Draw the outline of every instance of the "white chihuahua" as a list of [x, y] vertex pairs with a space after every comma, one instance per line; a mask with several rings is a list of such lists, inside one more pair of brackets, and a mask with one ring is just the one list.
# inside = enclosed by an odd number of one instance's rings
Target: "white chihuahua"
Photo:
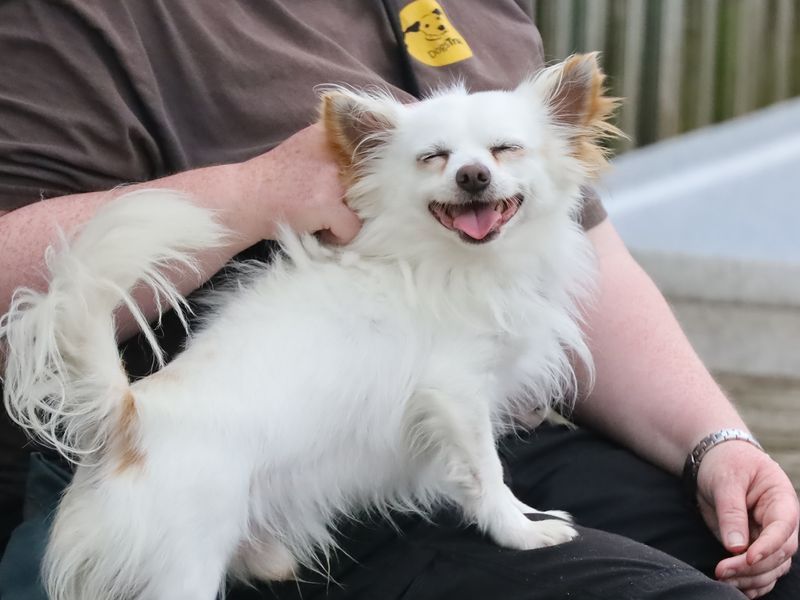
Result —
[[504, 483], [495, 441], [519, 413], [540, 411], [575, 394], [573, 362], [592, 363], [579, 323], [579, 305], [591, 283], [591, 249], [576, 219], [582, 187], [605, 162], [599, 140], [616, 132], [606, 121], [615, 103], [601, 93], [603, 77], [593, 55], [582, 55], [546, 69], [512, 91], [469, 93], [457, 86], [411, 106], [384, 96], [333, 90], [324, 97], [323, 121], [349, 180], [348, 204], [363, 218], [363, 230], [347, 248], [322, 247], [313, 237], [285, 235], [283, 258], [249, 272], [246, 282], [215, 296], [212, 315], [177, 358], [156, 374], [131, 385], [116, 349], [113, 311], [122, 302], [143, 322], [130, 293], [142, 281], [175, 306], [183, 302], [163, 271], [176, 263], [191, 265], [191, 253], [216, 245], [226, 234], [209, 213], [174, 193], [150, 191], [129, 195], [104, 207], [61, 252], [48, 255], [52, 277], [47, 294], [20, 289], [0, 327], [7, 353], [5, 404], [13, 419], [78, 463], [76, 474], [59, 507], [46, 554], [44, 577], [51, 600], [213, 600], [227, 576], [267, 579], [293, 578], [301, 565], [317, 568], [335, 545], [333, 531], [338, 521], [368, 511], [412, 511], [428, 514], [440, 503], [451, 503], [498, 544], [528, 550], [569, 541], [577, 534], [565, 512], [537, 522], [524, 517], [535, 510], [518, 501]]

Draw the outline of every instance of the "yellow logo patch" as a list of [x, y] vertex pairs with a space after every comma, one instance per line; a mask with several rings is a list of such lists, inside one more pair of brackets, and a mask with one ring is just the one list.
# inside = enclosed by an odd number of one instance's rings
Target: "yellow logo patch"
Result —
[[411, 56], [423, 63], [430, 66], [443, 66], [464, 60], [472, 56], [472, 51], [464, 39], [452, 25], [439, 4], [434, 0], [415, 0], [404, 7], [399, 13], [400, 23], [404, 36], [404, 41]]

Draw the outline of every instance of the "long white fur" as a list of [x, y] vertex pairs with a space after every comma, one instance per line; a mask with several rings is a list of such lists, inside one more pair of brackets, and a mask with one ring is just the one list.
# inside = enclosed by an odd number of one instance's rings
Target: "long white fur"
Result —
[[195, 270], [191, 254], [219, 243], [225, 233], [208, 212], [191, 207], [175, 192], [139, 192], [130, 194], [99, 212], [70, 243], [62, 239], [60, 252], [50, 247], [46, 254], [46, 264], [51, 276], [47, 294], [26, 288], [16, 290], [8, 313], [0, 321], [0, 339], [4, 338], [7, 349], [4, 400], [7, 411], [14, 420], [70, 459], [95, 453], [105, 442], [109, 417], [117, 406], [121, 395], [128, 387], [128, 380], [116, 349], [113, 310], [120, 304], [126, 305], [145, 332], [161, 363], [163, 357], [148, 325], [131, 294], [136, 282], [151, 289], [159, 302], [178, 308], [181, 315], [184, 300], [164, 272], [165, 268]]
[[[249, 276], [213, 301], [212, 315], [180, 356], [156, 374], [130, 386], [115, 348], [112, 310], [123, 301], [136, 313], [130, 290], [142, 280], [177, 307], [183, 301], [162, 272], [166, 264], [190, 264], [195, 250], [216, 245], [224, 234], [208, 212], [173, 194], [147, 191], [109, 204], [61, 253], [50, 255], [50, 292], [19, 291], [0, 331], [8, 346], [5, 405], [19, 423], [81, 464], [58, 510], [48, 547], [44, 575], [51, 600], [212, 600], [228, 575], [269, 579], [291, 576], [302, 565], [324, 569], [338, 521], [370, 511], [406, 510], [427, 514], [442, 501], [461, 505], [464, 515], [504, 546], [527, 549], [568, 540], [576, 533], [565, 520], [527, 521], [524, 507], [505, 486], [493, 442], [518, 412], [542, 410], [575, 392], [572, 359], [592, 364], [580, 327], [578, 305], [591, 287], [592, 262], [589, 244], [573, 219], [586, 175], [547, 113], [545, 84], [532, 80], [514, 91], [470, 95], [459, 89], [407, 108], [384, 99], [348, 99], [384, 111], [390, 125], [347, 198], [366, 221], [360, 234], [346, 250], [323, 248], [313, 238], [285, 236], [286, 255], [270, 266], [250, 270]], [[469, 246], [433, 219], [426, 203], [453, 193], [455, 168], [475, 159], [490, 163], [498, 197], [522, 192], [527, 200], [497, 240]], [[120, 425], [121, 401], [128, 393], [135, 401], [134, 442], [139, 460], [128, 465], [108, 436]], [[454, 149], [446, 168], [422, 170], [414, 156], [424, 142], [444, 138]], [[517, 160], [489, 162], [490, 135], [521, 137], [529, 150]]]

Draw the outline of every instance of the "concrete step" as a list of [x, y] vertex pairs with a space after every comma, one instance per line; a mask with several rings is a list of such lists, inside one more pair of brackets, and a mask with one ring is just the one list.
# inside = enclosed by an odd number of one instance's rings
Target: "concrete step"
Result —
[[708, 128], [622, 155], [598, 188], [611, 218], [630, 249], [666, 296], [702, 358], [714, 370], [758, 376], [800, 378], [800, 98], [721, 125]]

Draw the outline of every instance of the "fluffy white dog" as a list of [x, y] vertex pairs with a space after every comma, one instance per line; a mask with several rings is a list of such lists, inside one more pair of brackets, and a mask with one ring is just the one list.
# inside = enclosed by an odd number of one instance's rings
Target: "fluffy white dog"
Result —
[[130, 294], [137, 282], [148, 284], [173, 305], [183, 303], [163, 272], [171, 264], [190, 265], [192, 252], [216, 245], [225, 234], [211, 214], [178, 195], [161, 191], [139, 192], [109, 204], [62, 251], [48, 255], [52, 279], [47, 294], [20, 289], [0, 328], [7, 350], [5, 405], [17, 422], [79, 463], [76, 474], [60, 505], [47, 549], [44, 576], [52, 600], [212, 600], [228, 575], [269, 579], [291, 578], [300, 565], [315, 566], [335, 545], [332, 529], [338, 520], [367, 511], [431, 511], [438, 503], [452, 503], [500, 546], [527, 550], [568, 541], [577, 534], [566, 516], [533, 522], [503, 481], [495, 441], [520, 412], [540, 411], [575, 394], [573, 362], [592, 363], [581, 333], [578, 304], [591, 284], [592, 262], [589, 244], [576, 220], [581, 188], [605, 161], [598, 140], [615, 130], [605, 122], [614, 105], [601, 91], [603, 77], [590, 54], [547, 68], [512, 91], [469, 93], [457, 86], [411, 106], [384, 96], [333, 90], [324, 97], [323, 120], [349, 179], [348, 203], [364, 220], [363, 230], [347, 248], [322, 247], [313, 237], [284, 236], [284, 256], [271, 265], [253, 269], [230, 291], [215, 295], [212, 314], [181, 355], [157, 373], [131, 385], [116, 349], [113, 311], [123, 302], [142, 320]]

